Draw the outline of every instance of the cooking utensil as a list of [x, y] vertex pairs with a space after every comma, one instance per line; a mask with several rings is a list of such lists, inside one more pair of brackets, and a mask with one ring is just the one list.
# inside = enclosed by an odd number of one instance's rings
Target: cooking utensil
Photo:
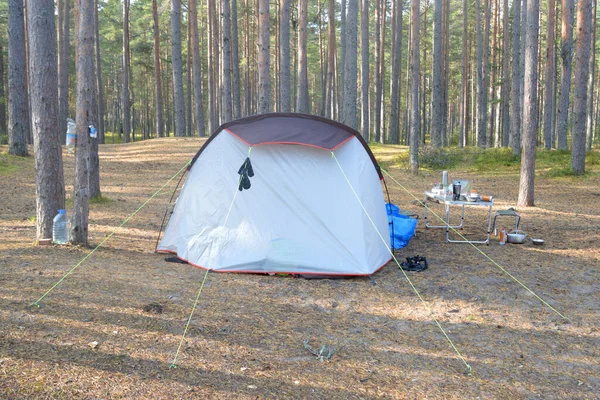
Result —
[[507, 240], [509, 243], [518, 244], [522, 244], [524, 243], [527, 236], [525, 232], [518, 230], [512, 232], [507, 234]]
[[535, 238], [531, 238], [532, 243], [535, 245], [543, 245], [545, 241], [543, 239]]

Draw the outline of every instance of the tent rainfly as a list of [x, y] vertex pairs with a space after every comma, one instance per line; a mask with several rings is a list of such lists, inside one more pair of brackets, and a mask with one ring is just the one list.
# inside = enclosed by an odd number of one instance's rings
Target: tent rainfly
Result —
[[340, 123], [312, 115], [275, 113], [249, 117], [224, 124], [208, 139], [195, 156], [157, 251], [176, 254], [178, 258], [195, 266], [220, 272], [269, 273], [354, 276], [370, 275], [390, 261], [390, 252], [383, 238], [390, 238], [381, 182], [382, 177], [375, 158], [359, 132]]

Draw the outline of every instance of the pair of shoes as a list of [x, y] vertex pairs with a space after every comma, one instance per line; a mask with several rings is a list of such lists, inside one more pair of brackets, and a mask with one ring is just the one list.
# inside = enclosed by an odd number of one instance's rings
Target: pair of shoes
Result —
[[408, 271], [414, 271], [419, 272], [424, 270], [428, 268], [428, 264], [426, 258], [418, 255], [414, 257], [407, 257], [406, 259], [407, 261], [400, 264], [402, 269]]

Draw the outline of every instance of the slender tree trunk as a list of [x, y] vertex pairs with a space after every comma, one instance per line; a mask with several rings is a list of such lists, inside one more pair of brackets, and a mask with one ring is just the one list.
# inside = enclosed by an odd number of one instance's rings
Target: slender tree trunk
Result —
[[555, 20], [555, 0], [548, 0], [548, 20], [546, 42], [545, 90], [544, 115], [544, 148], [549, 151], [552, 147], [552, 141], [554, 129], [554, 122], [556, 117], [555, 112], [556, 103], [555, 100], [555, 87], [554, 83], [556, 79], [556, 65], [555, 42], [555, 35], [556, 29], [554, 24]]
[[375, 88], [374, 111], [374, 128], [375, 142], [382, 142], [381, 121], [381, 104], [382, 82], [382, 76], [380, 75], [382, 59], [381, 58], [381, 48], [382, 44], [381, 37], [381, 20], [382, 22], [381, 0], [376, 0], [375, 3], [375, 42]]
[[389, 141], [393, 144], [400, 144], [400, 105], [401, 81], [402, 35], [403, 25], [402, 21], [403, 1], [393, 1], [393, 8], [392, 50], [392, 66], [390, 94], [390, 110], [389, 133]]
[[[511, 116], [510, 115], [510, 105], [509, 101], [510, 93], [510, 84], [511, 80], [510, 75], [510, 44], [509, 21], [509, 4], [508, 0], [503, 0], [503, 44], [502, 67], [502, 116], [501, 147], [507, 147], [509, 143], [510, 127]], [[519, 1], [521, 0], [516, 0], [515, 3]]]
[[59, 139], [61, 143], [65, 143], [67, 122], [66, 120], [69, 116], [69, 64], [70, 42], [70, 0], [62, 0], [58, 11], [59, 17], [59, 28], [60, 34], [58, 47], [58, 63], [59, 85], [58, 89], [59, 97]]
[[187, 120], [186, 125], [186, 136], [191, 137], [193, 133], [192, 101], [192, 54], [191, 47], [192, 49], [191, 30], [191, 24], [189, 20], [190, 15], [188, 6], [187, 36], [186, 69], [187, 80], [186, 85], [186, 116]]
[[174, 97], [175, 119], [175, 136], [186, 136], [185, 106], [183, 84], [182, 54], [181, 37], [181, 0], [171, 0], [171, 35], [172, 57], [173, 89]]
[[524, 99], [523, 130], [523, 152], [521, 160], [520, 184], [519, 188], [518, 205], [523, 207], [534, 206], [534, 192], [535, 160], [537, 139], [538, 123], [538, 101], [537, 97], [538, 77], [538, 42], [539, 20], [539, 0], [528, 0], [527, 5], [527, 22], [526, 31], [524, 91], [523, 95]]
[[327, 71], [328, 67], [327, 62], [326, 51], [324, 47], [323, 34], [323, 12], [321, 0], [317, 0], [318, 8], [318, 30], [319, 42], [320, 64], [321, 69], [320, 78], [320, 84], [321, 88], [319, 108], [319, 116], [325, 116], [326, 98], [326, 93]]
[[[345, 64], [346, 50], [347, 20], [346, 22], [347, 9], [346, 5], [348, 0], [340, 0], [341, 5], [340, 26], [340, 67], [339, 72], [340, 79], [339, 83], [341, 87], [343, 96], [344, 85], [345, 79], [344, 80]], [[343, 100], [339, 102], [340, 106], [339, 113], [341, 119], [343, 117], [343, 105], [344, 101]]]
[[595, 68], [594, 68], [596, 52], [596, 31], [597, 23], [596, 25], [597, 2], [596, 0], [592, 0], [592, 11], [591, 34], [591, 53], [589, 59], [589, 67], [587, 107], [586, 139], [586, 151], [590, 151], [592, 149], [592, 145], [594, 128], [594, 96], [595, 74]]
[[222, 33], [221, 37], [222, 43], [222, 56], [221, 60], [222, 72], [222, 86], [221, 90], [222, 100], [222, 106], [221, 114], [223, 124], [232, 120], [232, 113], [231, 78], [231, 65], [230, 61], [231, 57], [230, 38], [231, 25], [230, 6], [230, 0], [221, 0], [222, 10], [221, 9]]
[[335, 69], [336, 71], [336, 41], [335, 18], [335, 10], [334, 6], [335, 4], [334, 0], [329, 0], [328, 7], [328, 72], [327, 87], [326, 116], [332, 119], [336, 119], [336, 100], [335, 96], [336, 78]]
[[23, 0], [9, 0], [8, 9], [8, 105], [8, 125], [9, 153], [18, 156], [28, 156], [27, 141], [27, 137], [29, 128], [26, 75], [26, 60], [25, 55], [26, 51], [23, 6]]
[[217, 34], [216, 29], [217, 27], [215, 5], [215, 0], [208, 0], [208, 25], [207, 34], [208, 56], [208, 66], [207, 70], [208, 82], [208, 106], [209, 128], [209, 132], [214, 132], [218, 127], [216, 106], [217, 104], [216, 93], [216, 61], [218, 56], [217, 47]]
[[[7, 134], [6, 103], [5, 78], [5, 73], [4, 48], [1, 43], [0, 44], [0, 132]], [[0, 34], [0, 42], [5, 41]]]
[[[490, 23], [490, 8], [489, 4], [490, 0], [484, 0], [484, 25], [483, 40], [482, 59], [481, 72], [482, 76], [480, 80], [481, 82], [481, 90], [478, 97], [478, 125], [477, 146], [483, 148], [487, 147], [487, 125], [488, 109], [489, 63], [489, 45]], [[480, 18], [480, 13], [478, 13], [478, 17]], [[480, 43], [478, 40], [478, 47]]]
[[280, 0], [279, 14], [280, 34], [280, 39], [281, 43], [280, 48], [280, 75], [279, 92], [281, 113], [291, 112], [290, 95], [290, 47], [290, 0]]
[[[196, 125], [196, 132], [197, 136], [202, 137], [206, 136], [205, 129], [204, 110], [203, 105], [202, 86], [201, 63], [199, 47], [198, 15], [197, 10], [197, 0], [189, 0], [188, 6], [189, 6], [192, 40], [193, 68], [194, 101], [194, 109]], [[239, 68], [238, 70], [238, 87], [239, 85]], [[155, 66], [157, 61], [155, 58]]]
[[468, 1], [463, 1], [463, 22], [462, 45], [462, 74], [461, 81], [462, 79], [461, 92], [461, 114], [460, 118], [459, 141], [458, 140], [459, 147], [463, 147], [468, 144], [466, 139], [467, 135], [467, 130], [468, 100], [468, 54], [467, 49], [468, 5]]
[[[494, 141], [497, 137], [497, 130], [495, 131], [497, 113], [496, 100], [497, 60], [498, 30], [498, 0], [491, 0], [488, 9], [491, 8], [491, 3], [494, 4], [493, 18], [494, 22], [494, 26], [492, 35], [491, 54], [491, 60], [490, 71], [487, 76], [491, 78], [489, 85], [489, 95], [490, 103], [489, 110], [490, 114], [489, 121], [489, 127], [487, 131], [486, 142], [486, 147], [493, 147], [495, 143], [499, 143], [499, 140]], [[488, 36], [490, 33], [490, 29], [488, 29]]]
[[369, 71], [369, 19], [369, 0], [362, 0], [361, 17], [361, 132], [364, 139], [368, 142], [369, 140], [369, 88], [370, 84]]
[[259, 83], [258, 90], [258, 111], [260, 115], [271, 111], [271, 92], [270, 69], [270, 44], [269, 25], [270, 23], [269, 0], [258, 0], [259, 29], [258, 58], [258, 79]]
[[124, 137], [125, 144], [130, 141], [130, 123], [131, 119], [130, 110], [129, 75], [130, 56], [129, 43], [129, 16], [130, 0], [123, 0], [123, 52], [122, 75], [122, 99], [121, 104], [123, 117], [122, 115], [121, 127]]
[[443, 56], [442, 81], [442, 90], [444, 107], [442, 115], [442, 120], [443, 120], [441, 133], [442, 139], [442, 144], [445, 146], [449, 144], [449, 139], [448, 128], [450, 127], [451, 133], [453, 128], [451, 123], [449, 125], [449, 111], [451, 106], [448, 95], [449, 77], [449, 62], [450, 44], [449, 40], [450, 36], [449, 30], [450, 8], [450, 0], [443, 0], [443, 35], [444, 41], [442, 50]]
[[411, 16], [412, 20], [411, 29], [411, 67], [412, 81], [411, 102], [410, 111], [411, 115], [410, 132], [410, 152], [409, 157], [412, 174], [418, 174], [419, 168], [418, 156], [419, 144], [419, 90], [420, 62], [419, 63], [420, 51], [419, 47], [420, 39], [420, 20], [419, 16], [420, 4], [420, 0], [411, 0]]
[[53, 219], [59, 209], [64, 209], [65, 198], [62, 157], [60, 144], [58, 140], [58, 84], [56, 38], [54, 14], [54, 2], [50, 0], [27, 0], [27, 14], [29, 62], [30, 70], [37, 72], [30, 75], [31, 117], [34, 139], [35, 172], [36, 178], [36, 239], [52, 238]]
[[[156, 106], [155, 107], [155, 113], [156, 117], [155, 122], [155, 127], [158, 137], [163, 137], [164, 135], [163, 108], [164, 110], [163, 101], [161, 75], [160, 50], [160, 38], [158, 14], [157, 4], [157, 0], [152, 0], [153, 18], [154, 51], [154, 77]], [[196, 1], [194, 0], [190, 1], [195, 5]], [[195, 44], [197, 45], [198, 41], [196, 37]]]
[[434, 24], [433, 47], [433, 81], [432, 104], [432, 118], [431, 141], [431, 145], [438, 148], [442, 146], [442, 137], [443, 111], [445, 107], [443, 100], [442, 79], [442, 43], [443, 39], [442, 34], [442, 16], [443, 0], [435, 0], [434, 5]]
[[102, 70], [99, 29], [98, 20], [98, 0], [94, 0], [94, 5], [95, 46], [96, 64], [96, 76], [97, 80], [96, 84], [97, 90], [97, 102], [98, 140], [102, 145], [105, 141], [105, 126], [104, 103], [104, 97], [101, 71]]
[[512, 39], [513, 43], [512, 54], [512, 75], [511, 92], [510, 115], [510, 129], [509, 144], [514, 154], [520, 154], [521, 150], [521, 116], [522, 114], [520, 109], [521, 87], [520, 52], [521, 54], [521, 12], [520, 8], [521, 4], [521, 0], [515, 0], [513, 4], [514, 11], [513, 20], [513, 30]]
[[358, 40], [358, 0], [349, 0], [348, 2], [346, 22], [347, 26], [346, 33], [346, 44], [344, 73], [343, 102], [342, 111], [343, 115], [342, 119], [342, 123], [355, 129], [357, 128], [356, 108], [357, 94], [357, 62]]
[[75, 4], [76, 26], [76, 49], [77, 81], [76, 116], [77, 146], [75, 168], [74, 197], [74, 204], [71, 228], [71, 239], [72, 243], [86, 246], [88, 241], [88, 226], [90, 187], [89, 187], [91, 155], [91, 140], [87, 126], [96, 125], [96, 87], [94, 61], [94, 0], [77, 0]]
[[308, 73], [307, 60], [307, 42], [308, 0], [299, 0], [298, 5], [299, 12], [298, 17], [298, 67], [296, 111], [300, 113], [309, 113]]
[[574, 94], [573, 117], [571, 164], [572, 172], [576, 175], [582, 175], [585, 171], [586, 140], [587, 102], [587, 97], [591, 40], [592, 10], [592, 0], [579, 0], [577, 8], [577, 35], [575, 55]]
[[[238, 23], [237, 0], [233, 0], [231, 4], [231, 19], [232, 23], [231, 28], [231, 34], [232, 38], [231, 42], [232, 50], [232, 63], [233, 83], [232, 87], [233, 93], [232, 92], [233, 108], [233, 119], [237, 119], [241, 117], [241, 96], [240, 83], [239, 50]], [[201, 131], [205, 131], [203, 127]]]
[[562, 19], [561, 42], [561, 58], [562, 62], [561, 75], [561, 81], [559, 98], [556, 134], [557, 138], [557, 148], [560, 150], [567, 150], [567, 144], [568, 116], [569, 108], [572, 68], [573, 46], [573, 32], [574, 4], [573, 0], [562, 0]]

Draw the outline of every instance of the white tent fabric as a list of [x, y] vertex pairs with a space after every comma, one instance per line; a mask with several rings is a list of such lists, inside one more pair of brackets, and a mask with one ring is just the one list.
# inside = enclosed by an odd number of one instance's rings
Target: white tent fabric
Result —
[[238, 187], [240, 177], [238, 170], [249, 153], [249, 146], [225, 129], [207, 145], [191, 168], [157, 251], [175, 253], [179, 258], [197, 266], [215, 271], [328, 275], [370, 275], [389, 261], [390, 254], [382, 237], [389, 240], [388, 222], [380, 180], [372, 161], [361, 143], [354, 137], [335, 149], [336, 157], [369, 215], [366, 214], [329, 150], [298, 145], [272, 144], [254, 146], [250, 152], [250, 157], [255, 176], [250, 179], [252, 188], [239, 192]]

